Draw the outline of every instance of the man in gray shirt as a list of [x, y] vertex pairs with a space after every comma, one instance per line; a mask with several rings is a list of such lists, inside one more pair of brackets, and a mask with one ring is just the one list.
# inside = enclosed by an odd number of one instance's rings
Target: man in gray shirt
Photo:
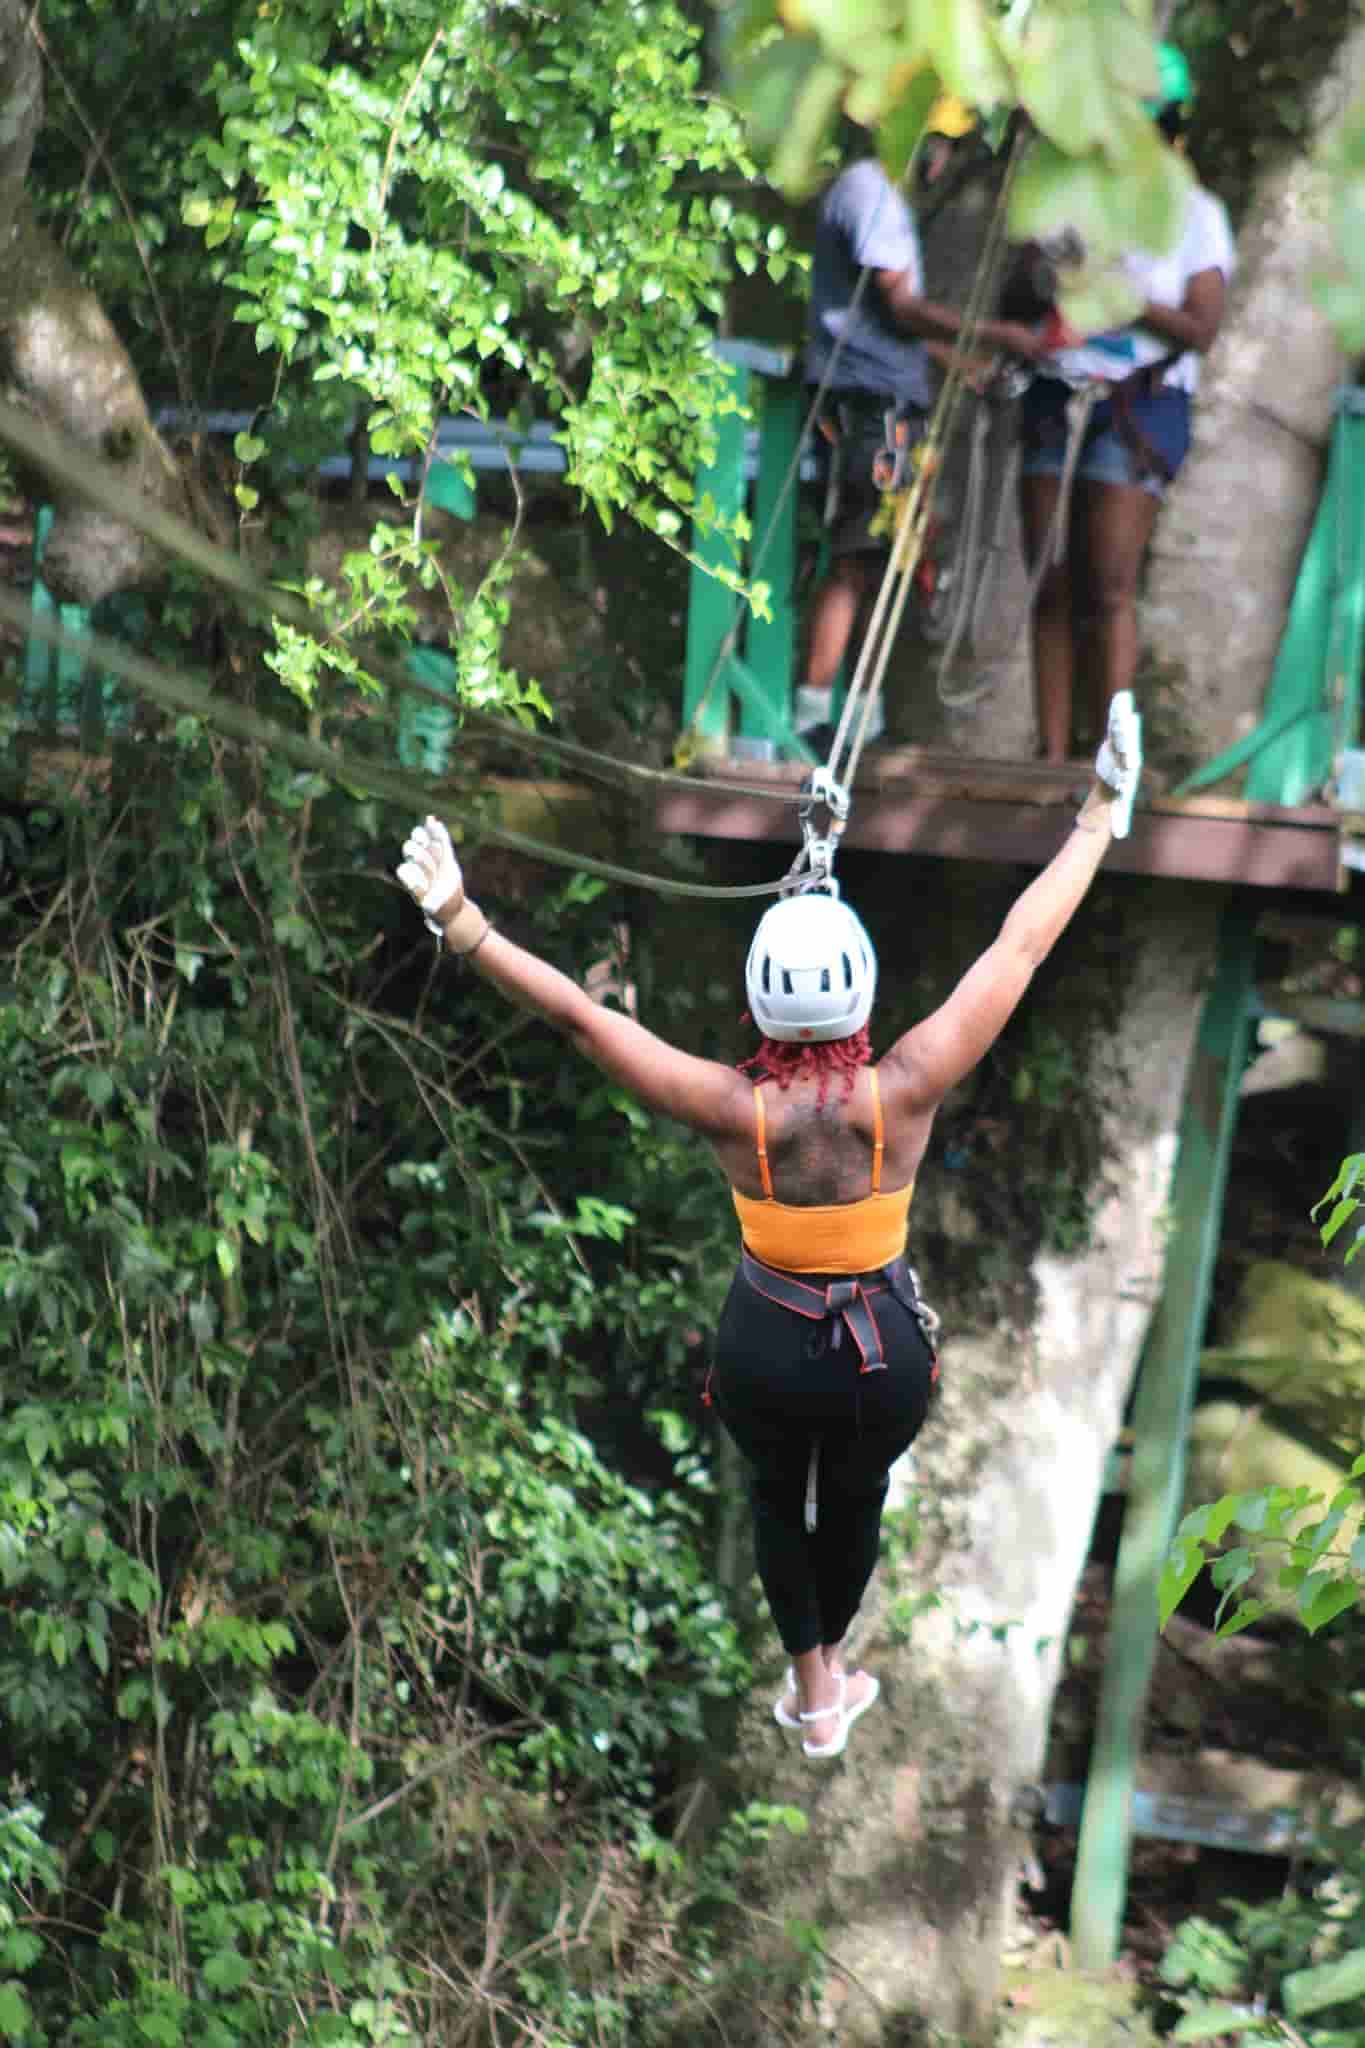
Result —
[[[829, 751], [833, 688], [865, 599], [870, 593], [890, 545], [890, 534], [874, 530], [886, 490], [899, 487], [911, 449], [922, 433], [931, 397], [930, 344], [954, 343], [962, 333], [962, 316], [953, 308], [925, 298], [919, 242], [911, 207], [875, 157], [862, 157], [838, 175], [822, 197], [816, 224], [805, 370], [810, 385], [826, 383], [820, 428], [833, 447], [834, 476], [829, 517], [830, 567], [815, 594], [808, 623], [804, 678], [796, 693], [795, 728], [817, 753]], [[1035, 361], [1042, 349], [1034, 330], [1012, 321], [979, 321], [973, 338], [978, 346]], [[940, 104], [930, 115], [930, 128], [944, 134], [962, 133], [953, 109]], [[928, 176], [941, 168], [947, 156], [930, 154]]]

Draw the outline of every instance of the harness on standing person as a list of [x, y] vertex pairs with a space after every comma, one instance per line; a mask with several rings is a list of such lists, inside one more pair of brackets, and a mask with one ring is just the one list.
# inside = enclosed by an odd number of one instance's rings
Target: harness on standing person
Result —
[[[1081, 451], [1089, 436], [1112, 427], [1130, 454], [1139, 478], [1154, 477], [1169, 483], [1174, 473], [1172, 463], [1144, 430], [1135, 409], [1140, 398], [1155, 396], [1161, 389], [1167, 372], [1184, 352], [1176, 349], [1118, 379], [1093, 380], [1082, 386], [1072, 386], [1073, 397], [1081, 390], [1090, 395], [1091, 402], [1080, 437]], [[1043, 423], [1041, 430], [1044, 440], [1060, 439], [1060, 430]], [[1107, 417], [1096, 418], [1096, 414], [1106, 403], [1111, 408]]]

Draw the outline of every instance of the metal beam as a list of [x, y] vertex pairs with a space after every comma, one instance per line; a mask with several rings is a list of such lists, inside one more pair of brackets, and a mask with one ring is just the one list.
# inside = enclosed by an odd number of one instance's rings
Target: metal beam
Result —
[[1222, 1218], [1223, 1200], [1254, 996], [1255, 908], [1244, 892], [1226, 905], [1220, 931], [1216, 980], [1206, 1000], [1189, 1077], [1170, 1204], [1171, 1222], [1163, 1289], [1145, 1345], [1134, 1407], [1132, 1464], [1112, 1592], [1108, 1651], [1102, 1679], [1073, 1884], [1071, 1930], [1074, 1958], [1081, 1969], [1106, 1969], [1116, 1957], [1124, 1907], [1141, 1730], [1158, 1636], [1158, 1580], [1177, 1523], [1184, 1483], [1186, 1442]]

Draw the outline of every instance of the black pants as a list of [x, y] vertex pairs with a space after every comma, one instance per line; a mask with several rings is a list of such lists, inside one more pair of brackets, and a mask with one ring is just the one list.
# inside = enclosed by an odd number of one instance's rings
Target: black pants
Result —
[[[756, 1293], [739, 1272], [732, 1283], [717, 1333], [711, 1389], [715, 1406], [750, 1469], [757, 1570], [783, 1646], [792, 1657], [842, 1640], [861, 1602], [878, 1557], [881, 1517], [891, 1464], [913, 1441], [926, 1417], [933, 1381], [933, 1357], [913, 1313], [887, 1292], [875, 1298], [887, 1369], [860, 1375], [858, 1350], [840, 1321], [812, 1323]], [[805, 1503], [812, 1446], [818, 1446], [816, 1528], [806, 1530]], [[823, 1276], [802, 1274], [811, 1286], [824, 1286]]]

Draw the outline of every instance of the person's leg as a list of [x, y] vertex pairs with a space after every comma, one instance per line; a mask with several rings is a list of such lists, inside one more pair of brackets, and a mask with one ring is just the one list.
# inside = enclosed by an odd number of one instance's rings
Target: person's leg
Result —
[[1019, 500], [1024, 557], [1031, 575], [1036, 574], [1045, 547], [1055, 556], [1041, 572], [1032, 606], [1031, 631], [1035, 701], [1039, 754], [1049, 762], [1064, 762], [1069, 753], [1075, 665], [1069, 549], [1060, 562], [1055, 559], [1056, 530], [1061, 494], [1061, 478], [1052, 474], [1024, 474], [1020, 479]]
[[1078, 490], [1077, 519], [1084, 522], [1087, 564], [1087, 611], [1094, 656], [1090, 672], [1096, 733], [1103, 735], [1113, 697], [1133, 684], [1138, 658], [1137, 598], [1141, 572], [1160, 500], [1159, 494], [1142, 484], [1089, 483]]
[[879, 565], [875, 554], [851, 552], [835, 555], [826, 574], [815, 593], [808, 617], [806, 655], [803, 681], [798, 689], [795, 721], [798, 731], [832, 721], [832, 690], [848, 650], [858, 619]]
[[866, 1672], [845, 1670], [844, 1642], [878, 1561], [882, 1515], [892, 1466], [916, 1439], [928, 1412], [934, 1383], [934, 1360], [917, 1321], [906, 1307], [879, 1301], [877, 1313], [887, 1358], [887, 1370], [864, 1380], [853, 1419], [827, 1430], [822, 1438], [814, 1564], [822, 1627], [822, 1653], [828, 1673], [845, 1684], [844, 1706], [852, 1712], [876, 1695], [876, 1683]]
[[897, 1430], [894, 1434], [864, 1432], [827, 1439], [822, 1458], [822, 1486], [815, 1567], [822, 1647], [829, 1652], [828, 1660], [837, 1663], [839, 1652], [878, 1562], [882, 1513], [887, 1493], [891, 1466], [913, 1440], [914, 1431]]

